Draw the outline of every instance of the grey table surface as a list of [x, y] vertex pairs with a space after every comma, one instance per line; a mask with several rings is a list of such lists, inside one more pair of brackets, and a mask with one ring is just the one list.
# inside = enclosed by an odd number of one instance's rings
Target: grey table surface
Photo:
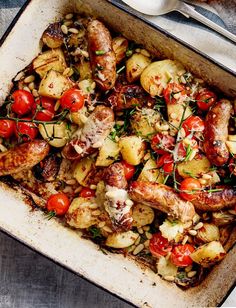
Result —
[[[15, 240], [0, 232], [0, 308], [65, 308], [84, 307], [88, 308], [92, 307], [127, 308], [131, 306], [72, 273], [53, 263], [53, 262], [24, 246]], [[21, 6], [26, 1], [22, 0], [0, 0], [0, 37], [2, 35]]]

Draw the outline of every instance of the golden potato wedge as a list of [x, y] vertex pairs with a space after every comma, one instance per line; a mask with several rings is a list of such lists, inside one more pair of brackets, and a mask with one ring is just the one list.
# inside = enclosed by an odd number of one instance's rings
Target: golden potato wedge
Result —
[[134, 81], [138, 80], [142, 73], [145, 68], [151, 63], [151, 59], [149, 57], [143, 56], [145, 55], [138, 53], [134, 53], [126, 62], [126, 77], [129, 83], [136, 82]]
[[232, 154], [236, 154], [236, 141], [226, 141], [226, 144], [230, 153]]
[[222, 245], [219, 241], [213, 241], [211, 242], [203, 245], [196, 249], [190, 256], [193, 261], [199, 264], [204, 267], [208, 267], [223, 259], [226, 253]]
[[75, 165], [73, 174], [75, 179], [76, 179], [79, 184], [85, 187], [89, 186], [86, 181], [86, 179], [89, 175], [92, 170], [94, 169], [95, 165], [95, 164], [94, 160], [90, 157], [87, 157], [81, 160]]
[[42, 39], [43, 43], [47, 45], [50, 48], [54, 48], [52, 49], [59, 48], [63, 43], [63, 33], [61, 29], [61, 25], [59, 22], [55, 22], [55, 23], [49, 25], [47, 29], [44, 32], [41, 39]]
[[107, 237], [105, 245], [109, 247], [118, 248], [126, 248], [134, 244], [134, 243], [137, 239], [139, 235], [138, 233], [134, 233], [133, 231], [129, 231], [125, 232], [119, 233], [114, 233], [110, 235]]
[[160, 169], [158, 169], [156, 165], [156, 161], [151, 158], [145, 163], [145, 164], [138, 178], [138, 181], [146, 181], [150, 182], [161, 183], [161, 185], [164, 181], [164, 176], [163, 172], [160, 171]]
[[145, 154], [145, 150], [146, 146], [144, 141], [139, 137], [135, 136], [128, 136], [126, 137], [122, 137], [119, 141], [119, 145], [121, 154], [124, 160], [128, 162], [128, 163], [132, 165], [136, 165], [140, 164]]
[[142, 227], [144, 226], [152, 223], [154, 219], [154, 213], [153, 209], [146, 205], [142, 204], [136, 204], [133, 206], [132, 215], [133, 221], [132, 225], [136, 227]]
[[62, 121], [61, 123], [57, 124], [39, 124], [39, 131], [44, 140], [48, 141], [49, 144], [54, 147], [59, 148], [64, 146], [70, 138], [72, 133], [72, 131], [68, 129], [68, 126], [66, 122]]
[[174, 82], [178, 82], [178, 77], [179, 79], [178, 73], [180, 72], [184, 72], [184, 70], [183, 66], [179, 63], [175, 61], [169, 60], [161, 60], [163, 61], [159, 61], [153, 62], [146, 67], [142, 73], [140, 79], [141, 84], [144, 89], [152, 96], [161, 95], [163, 90], [167, 85], [169, 81]]
[[163, 256], [161, 256], [157, 263], [157, 270], [158, 274], [162, 276], [165, 280], [165, 277], [171, 276], [175, 277], [177, 274], [178, 269], [174, 264], [170, 262], [169, 258], [167, 258]]
[[99, 150], [99, 153], [96, 162], [96, 166], [105, 167], [111, 165], [117, 158], [119, 154], [120, 150], [118, 143], [110, 139], [112, 138], [107, 137], [104, 142], [102, 146]]
[[202, 155], [198, 158], [194, 158], [193, 160], [179, 163], [177, 166], [177, 169], [180, 176], [184, 178], [191, 177], [189, 176], [196, 177], [200, 177], [201, 175], [206, 173], [210, 171], [211, 165], [210, 161], [208, 160], [206, 156]]
[[34, 59], [33, 64], [33, 69], [39, 74], [42, 79], [48, 71], [53, 70], [62, 73], [66, 68], [67, 67], [64, 55], [61, 49], [59, 48], [50, 50], [44, 52]]
[[142, 110], [140, 111], [135, 112], [130, 121], [133, 132], [139, 136], [146, 137], [152, 137], [152, 135], [156, 132], [155, 125], [160, 119], [160, 113], [152, 109], [148, 108], [142, 108]]
[[202, 228], [197, 231], [197, 233], [196, 238], [200, 240], [205, 243], [211, 242], [214, 241], [219, 241], [220, 237], [220, 234], [219, 229], [216, 225], [209, 223], [204, 223]]
[[73, 85], [71, 81], [67, 78], [58, 72], [53, 70], [52, 70], [48, 72], [47, 73], [41, 81], [39, 87], [39, 91], [38, 91], [41, 96], [44, 96], [57, 99], [61, 99], [60, 98], [66, 90], [70, 89]]
[[[188, 118], [191, 114], [192, 116], [192, 111], [190, 107], [185, 105], [183, 102], [183, 104], [177, 103], [179, 104], [167, 104], [167, 111], [169, 123], [171, 124], [172, 130], [177, 132], [178, 127], [179, 128], [182, 121], [182, 120]], [[174, 119], [173, 117], [174, 114]]]
[[118, 64], [125, 58], [127, 49], [128, 47], [128, 40], [125, 38], [120, 36], [115, 38], [112, 41], [112, 46], [115, 53], [116, 59], [116, 63]]

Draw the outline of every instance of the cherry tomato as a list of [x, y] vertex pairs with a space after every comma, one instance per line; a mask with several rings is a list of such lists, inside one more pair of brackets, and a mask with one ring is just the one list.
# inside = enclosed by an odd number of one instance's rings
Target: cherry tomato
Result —
[[124, 161], [121, 161], [122, 164], [124, 168], [125, 177], [127, 181], [131, 179], [133, 176], [135, 172], [135, 166], [132, 165], [123, 160]]
[[11, 137], [14, 133], [15, 129], [15, 122], [11, 120], [6, 119], [2, 119], [1, 121], [0, 119], [0, 137], [7, 138]]
[[160, 232], [152, 235], [152, 237], [150, 240], [149, 247], [151, 254], [158, 258], [162, 256], [166, 256], [172, 249], [172, 247], [166, 238], [163, 237]]
[[70, 202], [66, 194], [65, 194], [61, 192], [50, 196], [47, 202], [47, 204], [46, 206], [48, 211], [51, 212], [55, 212], [56, 215], [60, 216], [65, 215], [69, 208], [70, 204]]
[[95, 190], [93, 190], [89, 188], [84, 187], [81, 191], [80, 193], [80, 197], [86, 198], [90, 198], [95, 196]]
[[216, 102], [217, 98], [217, 96], [211, 91], [205, 88], [204, 88], [200, 90], [196, 97], [197, 104], [200, 110], [206, 111]]
[[175, 138], [169, 135], [163, 135], [162, 133], [158, 133], [152, 138], [151, 145], [152, 149], [158, 154], [166, 154], [167, 152], [167, 150], [171, 150], [174, 149], [175, 142]]
[[177, 152], [178, 160], [185, 160], [187, 158], [188, 152], [188, 151], [197, 150], [198, 152], [198, 146], [197, 142], [195, 138], [191, 138], [190, 140], [189, 138], [189, 144], [187, 144], [183, 141], [179, 142], [176, 146], [177, 148]]
[[188, 244], [183, 244], [185, 245], [178, 245], [174, 247], [171, 253], [170, 259], [173, 264], [179, 267], [186, 267], [192, 264], [193, 262], [190, 256], [191, 254], [195, 249], [192, 245]]
[[232, 157], [231, 158], [229, 162], [229, 167], [230, 173], [236, 176], [236, 154]]
[[203, 132], [205, 128], [205, 126], [204, 122], [200, 117], [196, 116], [190, 116], [183, 122], [182, 126], [185, 131], [186, 135], [187, 136], [192, 133], [197, 132]]
[[184, 199], [190, 201], [196, 199], [198, 195], [199, 194], [201, 189], [201, 185], [199, 181], [199, 180], [192, 178], [187, 178], [183, 180], [180, 185], [180, 196]]
[[[35, 139], [38, 133], [38, 129], [36, 124], [31, 122], [25, 121], [27, 122], [20, 122], [16, 123], [15, 128], [15, 133], [18, 139], [22, 139], [23, 141], [27, 141]], [[24, 120], [31, 120], [28, 118], [24, 118], [26, 119], [21, 119]]]
[[186, 95], [186, 90], [184, 86], [176, 83], [169, 83], [166, 88], [163, 92], [164, 97], [167, 104], [175, 104], [178, 100], [178, 98], [174, 98], [175, 94], [180, 97], [184, 95]]
[[171, 173], [174, 169], [174, 163], [173, 156], [170, 154], [165, 154], [161, 156], [157, 161], [157, 168], [161, 168], [163, 169], [165, 173]]
[[84, 97], [81, 91], [77, 89], [73, 88], [68, 90], [61, 96], [60, 102], [61, 106], [65, 109], [69, 109], [72, 112], [76, 112], [80, 110], [83, 107], [84, 103]]
[[11, 106], [12, 111], [19, 115], [20, 116], [22, 116], [30, 112], [32, 109], [34, 103], [34, 99], [33, 95], [29, 92], [24, 90], [17, 90], [12, 94], [13, 100], [13, 102]]
[[50, 121], [53, 119], [55, 111], [54, 110], [54, 106], [55, 104], [53, 99], [51, 98], [43, 97], [39, 97], [41, 98], [37, 98], [32, 108], [32, 112], [34, 117], [35, 115], [35, 119], [41, 121]]

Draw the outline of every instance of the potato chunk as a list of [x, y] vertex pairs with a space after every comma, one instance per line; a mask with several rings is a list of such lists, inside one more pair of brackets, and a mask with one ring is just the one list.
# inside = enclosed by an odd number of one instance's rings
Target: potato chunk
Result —
[[77, 180], [79, 184], [85, 187], [89, 186], [86, 180], [90, 173], [90, 172], [94, 170], [94, 166], [95, 166], [93, 158], [87, 157], [78, 162], [75, 166], [73, 174], [75, 179]]
[[98, 220], [97, 216], [93, 215], [93, 213], [94, 209], [91, 209], [90, 206], [95, 205], [96, 205], [96, 201], [95, 198], [86, 198], [78, 197], [80, 198], [75, 198], [72, 202], [66, 215], [66, 222], [72, 227], [81, 229], [88, 228], [93, 225], [95, 225], [98, 221]]
[[44, 32], [42, 36], [42, 40], [44, 44], [45, 44], [50, 48], [55, 48], [53, 49], [60, 47], [63, 43], [63, 33], [61, 29], [61, 25], [59, 22], [55, 22], [55, 23], [49, 25], [47, 29]]
[[156, 95], [160, 96], [163, 90], [167, 85], [169, 81], [174, 82], [178, 82], [178, 77], [179, 79], [178, 73], [180, 72], [184, 72], [184, 70], [183, 66], [179, 63], [175, 61], [169, 60], [161, 60], [163, 61], [159, 61], [153, 62], [146, 67], [142, 73], [140, 79], [141, 84], [144, 89], [152, 96], [156, 96]]
[[161, 185], [164, 181], [164, 173], [160, 171], [161, 170], [157, 168], [155, 160], [154, 160], [150, 158], [145, 164], [138, 178], [138, 181], [146, 181], [150, 182], [161, 183]]
[[106, 167], [107, 166], [111, 165], [117, 158], [119, 154], [120, 150], [118, 143], [115, 142], [108, 137], [107, 137], [104, 142], [104, 143], [100, 149], [99, 152], [96, 162], [96, 166]]
[[151, 63], [151, 59], [139, 53], [134, 53], [126, 62], [126, 77], [129, 83], [136, 82], [134, 81], [138, 80], [141, 75], [141, 74], [146, 67]]
[[141, 227], [152, 223], [154, 219], [154, 213], [153, 209], [146, 205], [142, 204], [137, 204], [133, 206], [132, 216], [133, 220], [133, 224], [132, 225], [137, 227]]
[[226, 146], [227, 144], [228, 150], [231, 152], [229, 153], [236, 154], [236, 141], [226, 141]]
[[133, 231], [128, 231], [126, 232], [118, 233], [114, 233], [108, 236], [105, 243], [108, 247], [119, 248], [125, 248], [130, 246], [134, 244], [138, 237], [139, 236], [138, 233], [134, 233]]
[[208, 160], [206, 156], [203, 155], [198, 158], [194, 158], [193, 160], [184, 162], [178, 164], [177, 168], [179, 175], [183, 177], [184, 178], [186, 178], [190, 176], [194, 177], [198, 177], [202, 174], [209, 172], [211, 165], [210, 161]]
[[133, 132], [139, 136], [148, 137], [149, 137], [156, 132], [155, 125], [160, 119], [160, 113], [152, 109], [148, 108], [142, 108], [142, 110], [135, 113], [132, 117], [131, 121], [131, 125]]
[[40, 124], [39, 127], [39, 131], [43, 138], [44, 139], [52, 146], [58, 148], [63, 147], [67, 142], [70, 138], [72, 132], [69, 130], [67, 125], [66, 122], [62, 122], [59, 124], [43, 124], [45, 125]]
[[194, 262], [198, 263], [199, 264], [204, 267], [208, 267], [214, 264], [219, 261], [224, 257], [226, 253], [223, 247], [220, 242], [216, 241], [213, 241], [211, 242], [201, 246], [194, 251], [190, 256]]
[[58, 99], [62, 96], [64, 92], [73, 86], [70, 80], [59, 73], [53, 70], [50, 70], [44, 77], [41, 81], [39, 87], [39, 91], [38, 91], [40, 95], [52, 98]]
[[146, 146], [144, 141], [139, 137], [135, 136], [129, 136], [125, 137], [122, 137], [119, 141], [119, 145], [122, 156], [125, 161], [132, 165], [136, 165], [140, 164], [141, 161], [145, 154], [145, 150]]
[[67, 67], [64, 55], [61, 49], [59, 48], [50, 50], [44, 52], [34, 59], [33, 64], [33, 69], [39, 74], [42, 79], [48, 71], [53, 70], [62, 73], [65, 69]]

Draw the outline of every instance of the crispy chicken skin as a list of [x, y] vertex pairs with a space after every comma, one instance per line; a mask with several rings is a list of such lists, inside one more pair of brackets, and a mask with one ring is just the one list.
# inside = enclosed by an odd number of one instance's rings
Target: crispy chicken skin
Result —
[[225, 142], [228, 136], [228, 126], [231, 113], [233, 109], [231, 103], [227, 99], [223, 99], [216, 103], [208, 112], [205, 123], [204, 142], [204, 150], [207, 156], [211, 163], [217, 166], [221, 166], [227, 163], [229, 156], [229, 152]]
[[49, 144], [43, 140], [33, 140], [33, 141], [25, 143], [18, 145], [11, 149], [7, 151], [0, 154], [0, 176], [14, 174], [22, 171], [26, 169], [30, 169], [44, 159], [48, 155], [50, 148]]
[[182, 200], [179, 196], [174, 190], [174, 189], [168, 186], [161, 184], [154, 183], [142, 181], [134, 181], [130, 186], [129, 191], [129, 195], [132, 200], [149, 206], [164, 212], [170, 216], [183, 222], [190, 221], [193, 217], [195, 213], [195, 209], [191, 202]]
[[101, 90], [106, 91], [111, 89], [115, 85], [116, 77], [116, 57], [112, 47], [112, 39], [109, 31], [103, 24], [103, 23], [97, 20], [92, 20], [88, 25], [87, 32], [88, 30], [88, 48], [90, 56], [90, 61], [95, 82], [97, 83]]

